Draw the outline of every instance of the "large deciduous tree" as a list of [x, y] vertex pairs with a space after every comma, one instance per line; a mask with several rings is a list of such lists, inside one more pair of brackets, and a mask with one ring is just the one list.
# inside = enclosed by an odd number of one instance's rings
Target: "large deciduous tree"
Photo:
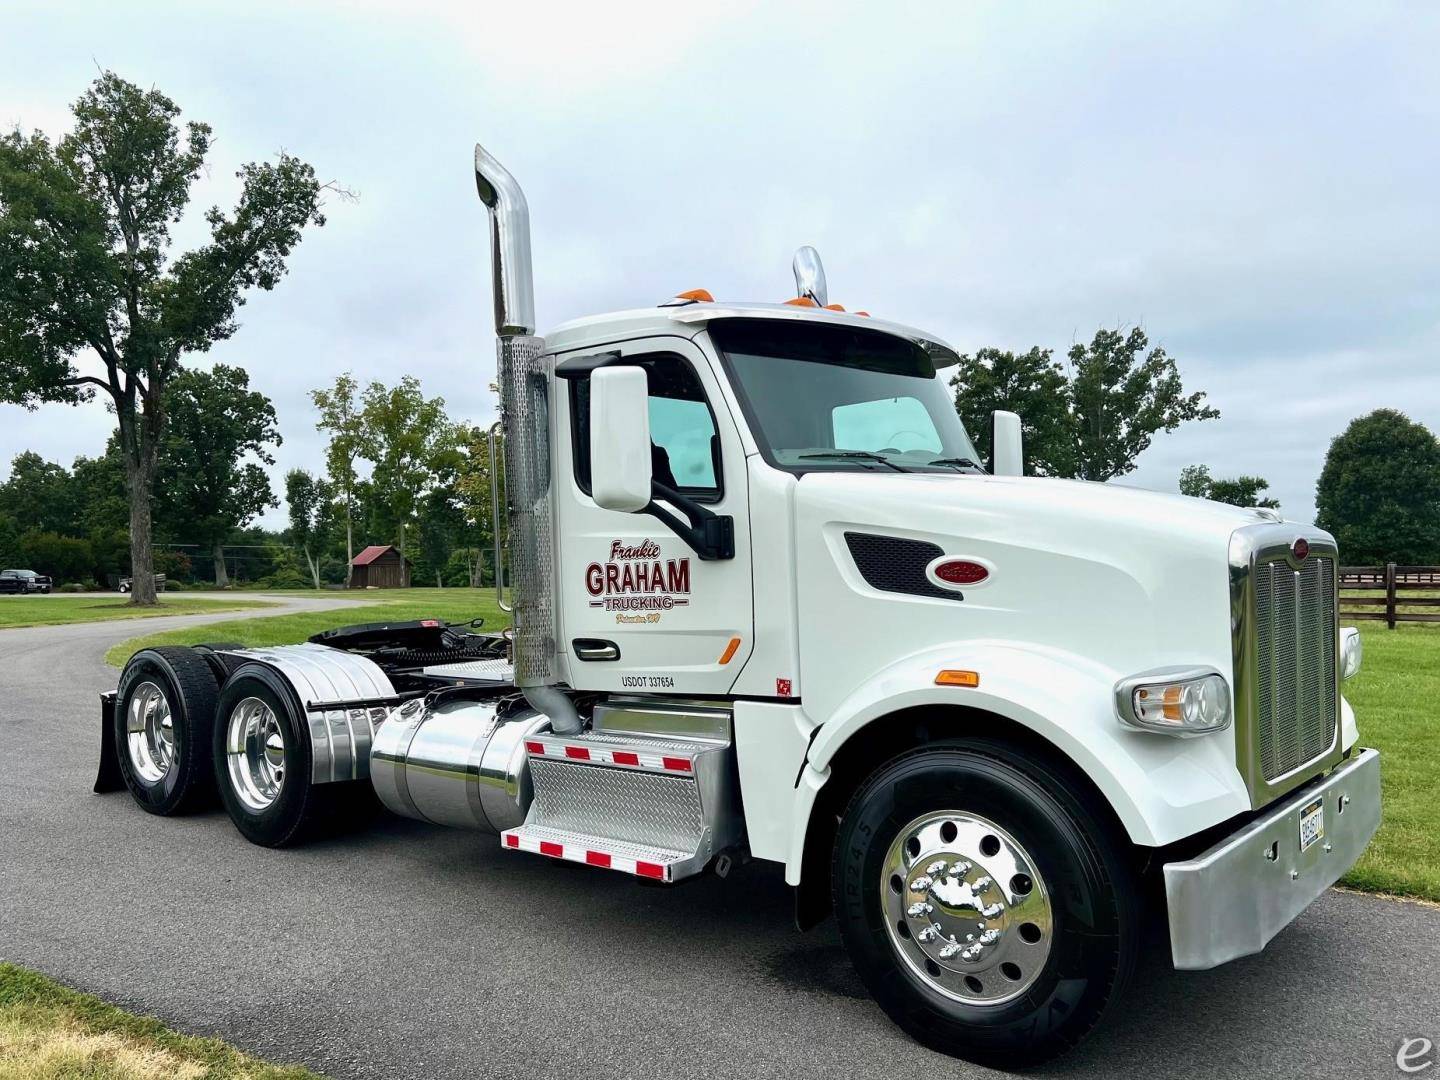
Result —
[[998, 408], [1019, 413], [1026, 432], [1026, 461], [1040, 474], [1103, 481], [1133, 471], [1137, 457], [1150, 445], [1155, 433], [1172, 431], [1186, 421], [1218, 418], [1218, 410], [1205, 404], [1204, 392], [1185, 394], [1176, 362], [1159, 345], [1152, 348], [1144, 331], [1134, 327], [1128, 331], [1100, 329], [1088, 344], [1076, 343], [1067, 353], [1068, 367], [1053, 361], [1051, 350], [1035, 348], [1021, 355], [988, 348], [962, 357], [952, 381], [957, 411], [986, 454], [989, 413]]
[[1316, 489], [1317, 524], [1337, 537], [1343, 561], [1353, 565], [1386, 563], [1431, 564], [1440, 561], [1440, 441], [1423, 425], [1392, 409], [1381, 409], [1356, 419], [1330, 445]]
[[167, 432], [159, 470], [161, 520], [174, 536], [193, 540], [213, 555], [217, 585], [230, 584], [222, 546], [234, 531], [247, 525], [266, 508], [277, 505], [264, 466], [275, 462], [269, 448], [280, 443], [274, 408], [265, 394], [250, 390], [248, 376], [243, 369], [217, 364], [210, 370], [183, 370], [176, 375], [167, 390], [165, 405], [168, 415]]
[[455, 473], [460, 453], [456, 430], [445, 415], [443, 398], [426, 399], [417, 378], [406, 375], [393, 389], [373, 381], [363, 393], [362, 426], [365, 442], [364, 456], [374, 464], [370, 482], [380, 507], [396, 531], [400, 556], [406, 557], [408, 530], [415, 520], [420, 501], [442, 473]]
[[1280, 504], [1274, 498], [1263, 495], [1270, 485], [1262, 477], [1245, 475], [1232, 478], [1216, 478], [1211, 475], [1208, 465], [1190, 465], [1183, 469], [1179, 481], [1179, 490], [1181, 494], [1215, 501], [1241, 507], [1260, 507], [1278, 509]]
[[285, 475], [285, 495], [288, 511], [290, 541], [301, 550], [316, 590], [321, 587], [321, 570], [323, 555], [334, 526], [335, 490], [331, 482], [324, 478], [318, 478], [303, 470], [295, 469]]
[[211, 145], [211, 127], [202, 123], [178, 124], [179, 106], [159, 91], [143, 89], [107, 71], [75, 102], [75, 130], [54, 142], [39, 132], [0, 135], [0, 399], [33, 408], [43, 402], [78, 403], [102, 392], [114, 404], [129, 491], [133, 602], [154, 604], [151, 501], [166, 425], [166, 391], [184, 359], [235, 333], [236, 314], [248, 290], [274, 288], [305, 225], [322, 225], [322, 187], [309, 165], [283, 152], [275, 162], [247, 164], [238, 171], [242, 192], [230, 214], [215, 207], [205, 213], [211, 239], [201, 247], [172, 258], [170, 229], [182, 217]]
[[320, 415], [316, 428], [330, 435], [326, 450], [326, 465], [330, 481], [338, 493], [342, 506], [346, 534], [347, 586], [353, 571], [354, 547], [354, 523], [357, 481], [356, 462], [366, 450], [365, 430], [358, 395], [358, 384], [352, 375], [347, 372], [338, 376], [333, 387], [311, 390], [311, 397]]

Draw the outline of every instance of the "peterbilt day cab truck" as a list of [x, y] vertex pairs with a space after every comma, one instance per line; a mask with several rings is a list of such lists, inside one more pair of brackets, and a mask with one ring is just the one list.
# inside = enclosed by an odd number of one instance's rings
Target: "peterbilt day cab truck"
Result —
[[1117, 487], [1022, 476], [1019, 418], [995, 414], [990, 462], [982, 463], [951, 402], [943, 372], [958, 356], [935, 335], [830, 304], [818, 255], [803, 248], [795, 261], [797, 297], [782, 304], [718, 303], [698, 289], [652, 307], [578, 320], [535, 336], [527, 203], [510, 173], [478, 146], [474, 172], [491, 224], [503, 473], [493, 510], [508, 536], [513, 628], [497, 635], [431, 622], [341, 628], [295, 646], [162, 648], [139, 652], [103, 703], [105, 747], [97, 790], [127, 786], [144, 809], [169, 815], [219, 795], [241, 833], [264, 846], [294, 843], [370, 796], [400, 815], [498, 834], [501, 847], [670, 883], [752, 858], [781, 864], [803, 929], [833, 914], [860, 977], [892, 1020], [927, 1046], [1004, 1068], [1041, 1062], [1083, 1039], [1121, 992], [1149, 927], [1163, 924], [1176, 968], [1205, 969], [1259, 950], [1356, 861], [1380, 822], [1379, 755], [1362, 747], [1340, 684], [1360, 666], [1359, 636], [1337, 625], [1337, 551], [1331, 536], [1272, 513]]

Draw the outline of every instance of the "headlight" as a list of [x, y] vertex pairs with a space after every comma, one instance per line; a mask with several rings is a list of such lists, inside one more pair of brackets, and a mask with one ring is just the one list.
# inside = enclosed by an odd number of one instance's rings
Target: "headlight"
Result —
[[1180, 736], [1196, 735], [1225, 729], [1231, 724], [1231, 699], [1228, 685], [1222, 675], [1210, 668], [1165, 668], [1143, 673], [1116, 684], [1116, 703], [1121, 721], [1134, 728]]
[[1342, 679], [1349, 679], [1359, 672], [1362, 663], [1363, 653], [1363, 643], [1358, 629], [1353, 627], [1341, 627], [1340, 633], [1341, 675]]

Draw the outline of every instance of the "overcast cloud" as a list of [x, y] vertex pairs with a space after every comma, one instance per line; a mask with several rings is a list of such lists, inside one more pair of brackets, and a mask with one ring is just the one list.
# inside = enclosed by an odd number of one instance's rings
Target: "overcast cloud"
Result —
[[[364, 380], [413, 373], [459, 417], [481, 423], [493, 416], [493, 353], [485, 223], [470, 171], [471, 144], [481, 139], [524, 184], [532, 208], [539, 324], [656, 301], [683, 289], [706, 286], [719, 298], [779, 300], [792, 295], [789, 256], [802, 242], [818, 246], [835, 301], [932, 330], [962, 349], [1065, 347], [1102, 326], [1138, 323], [1178, 359], [1187, 387], [1205, 389], [1224, 418], [1160, 436], [1125, 482], [1172, 491], [1184, 464], [1266, 475], [1288, 516], [1308, 520], [1325, 447], [1353, 416], [1387, 405], [1440, 429], [1440, 217], [1436, 208], [1440, 155], [1440, 9], [1427, 3], [1117, 3], [531, 4], [341, 3], [131, 3], [0, 4], [5, 43], [0, 75], [0, 122], [58, 132], [98, 65], [165, 92], [217, 133], [209, 176], [197, 189], [197, 205], [232, 202], [238, 165], [288, 149], [361, 196], [328, 206], [329, 225], [306, 236], [276, 292], [251, 296], [238, 334], [207, 358], [244, 367], [276, 405], [284, 438], [275, 471], [322, 465], [307, 392], [348, 369]], [[97, 404], [77, 409], [0, 407], [0, 476], [24, 448], [64, 462], [101, 451], [113, 419]], [[202, 234], [187, 220], [181, 242]]]

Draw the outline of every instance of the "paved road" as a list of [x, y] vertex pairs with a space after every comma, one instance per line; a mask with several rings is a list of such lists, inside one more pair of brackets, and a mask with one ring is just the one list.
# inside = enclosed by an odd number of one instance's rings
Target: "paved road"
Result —
[[[116, 681], [99, 659], [108, 645], [143, 628], [105, 623], [0, 632], [0, 955], [196, 1034], [217, 1034], [265, 1057], [300, 1062], [338, 1078], [568, 1077], [869, 1077], [998, 1075], [923, 1051], [893, 1029], [856, 982], [830, 925], [803, 936], [791, 927], [789, 898], [778, 873], [759, 865], [669, 888], [639, 886], [621, 875], [500, 852], [493, 839], [389, 819], [367, 833], [289, 852], [266, 851], [246, 844], [221, 813], [167, 821], [143, 815], [124, 794], [92, 796], [99, 691]], [[1083, 1077], [1389, 1077], [1401, 1037], [1422, 1034], [1440, 1043], [1440, 909], [1332, 891], [1259, 956], [1207, 973], [1178, 975], [1153, 956], [1112, 1023], [1076, 1053], [1039, 1075]], [[142, 632], [183, 620], [155, 619]]]

